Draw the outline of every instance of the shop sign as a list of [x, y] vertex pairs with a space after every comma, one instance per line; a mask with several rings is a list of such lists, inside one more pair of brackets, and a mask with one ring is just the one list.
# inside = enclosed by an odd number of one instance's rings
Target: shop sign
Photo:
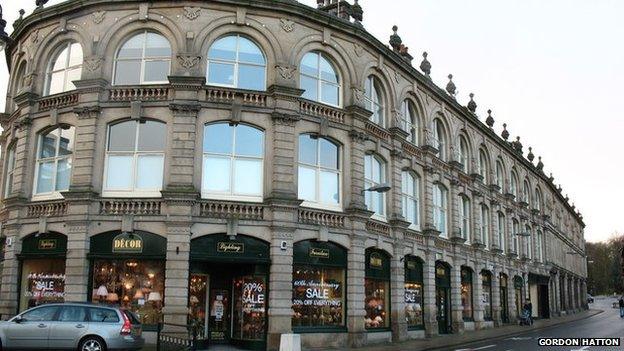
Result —
[[131, 233], [123, 233], [114, 237], [112, 244], [112, 252], [117, 253], [142, 253], [143, 249], [143, 239], [138, 235]]
[[218, 242], [217, 245], [217, 252], [222, 253], [238, 253], [236, 254], [244, 253], [245, 250], [244, 243], [238, 242]]
[[382, 268], [383, 266], [383, 258], [379, 255], [375, 253], [371, 253], [369, 263], [370, 261], [370, 267], [375, 268]]
[[25, 297], [41, 299], [39, 298], [63, 298], [65, 295], [64, 291], [65, 275], [63, 274], [54, 274], [30, 273], [27, 277], [27, 281], [28, 287], [24, 293]]
[[55, 239], [40, 239], [38, 242], [38, 249], [43, 250], [53, 250], [57, 248], [57, 240]]
[[310, 247], [309, 252], [309, 256], [315, 258], [325, 258], [325, 259], [329, 258], [330, 254], [329, 249], [319, 248]]
[[293, 305], [298, 306], [320, 306], [341, 307], [342, 303], [341, 294], [341, 282], [331, 282], [312, 279], [302, 279], [293, 282], [296, 297], [293, 300]]
[[413, 270], [417, 268], [416, 262], [411, 260], [407, 260], [407, 263], [406, 264], [408, 269]]
[[243, 284], [242, 303], [247, 305], [246, 307], [253, 311], [264, 311], [265, 296], [264, 289], [264, 284], [260, 282], [256, 281], [248, 281]]
[[420, 298], [420, 289], [414, 289], [406, 286], [404, 292], [404, 299], [405, 303], [420, 303], [421, 299]]

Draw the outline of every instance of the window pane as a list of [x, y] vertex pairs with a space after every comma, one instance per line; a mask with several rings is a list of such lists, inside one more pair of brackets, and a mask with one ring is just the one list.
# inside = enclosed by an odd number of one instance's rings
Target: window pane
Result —
[[215, 157], [211, 156], [212, 157], [204, 157], [204, 163], [202, 189], [206, 191], [225, 192], [230, 192], [230, 158]]
[[304, 134], [299, 137], [299, 162], [308, 164], [313, 165], [317, 165], [317, 145], [318, 139], [313, 139], [310, 135]]
[[37, 184], [37, 193], [46, 193], [54, 191], [53, 185], [54, 169], [55, 162], [45, 162], [39, 164]]
[[203, 148], [204, 152], [227, 154], [232, 154], [233, 134], [233, 128], [224, 123], [219, 123], [217, 124], [207, 125], [204, 129], [204, 135]]
[[321, 78], [325, 81], [326, 81], [338, 84], [338, 77], [332, 65], [325, 58], [321, 56], [320, 61], [320, 70]]
[[238, 155], [249, 156], [262, 157], [264, 145], [263, 144], [263, 133], [259, 130], [248, 126], [240, 125], [235, 129], [236, 137], [236, 143], [235, 154]]
[[372, 180], [378, 183], [382, 182], [381, 181], [381, 173], [382, 175], [381, 168], [381, 164], [375, 159], [373, 159], [372, 168]]
[[126, 156], [109, 155], [108, 158], [106, 180], [106, 190], [130, 190], [132, 187], [133, 165], [133, 156]]
[[311, 201], [316, 202], [316, 170], [303, 166], [299, 166], [298, 179], [298, 198], [302, 200]]
[[209, 59], [216, 59], [229, 60], [234, 61], [236, 58], [236, 46], [237, 36], [229, 36], [218, 40], [214, 42], [209, 51], [208, 56]]
[[208, 83], [218, 84], [225, 85], [234, 85], [234, 64], [227, 64], [221, 63], [211, 62], [209, 63], [208, 78]]
[[408, 222], [415, 224], [417, 223], [415, 213], [415, 203], [413, 200], [409, 199], [407, 202], [407, 218], [406, 218]]
[[261, 191], [263, 178], [262, 175], [262, 162], [258, 160], [235, 160], [234, 168], [235, 167], [234, 191], [236, 194], [247, 195], [262, 195]]
[[23, 314], [22, 317], [25, 321], [34, 322], [48, 321], [52, 321], [56, 313], [58, 306], [48, 306], [29, 311]]
[[49, 87], [48, 94], [51, 95], [63, 92], [64, 86], [65, 71], [61, 71], [57, 72], [50, 75]]
[[263, 65], [265, 64], [264, 56], [258, 46], [254, 43], [248, 39], [241, 37], [239, 39], [239, 61], [242, 62], [253, 63]]
[[365, 278], [365, 326], [367, 329], [384, 328], [390, 328], [390, 312], [389, 308], [390, 296], [389, 282]]
[[377, 205], [376, 211], [378, 214], [383, 216], [385, 213], [384, 199], [384, 195], [381, 193], [376, 193], [378, 192], [375, 193]]
[[110, 126], [109, 133], [109, 140], [108, 151], [135, 151], [135, 143], [137, 122], [133, 121], [128, 121], [126, 122], [118, 123]]
[[153, 33], [147, 33], [147, 39], [145, 53], [145, 57], [171, 57], [171, 50], [169, 42], [165, 37], [159, 34]]
[[322, 171], [320, 174], [320, 202], [324, 203], [337, 204], [339, 203], [339, 177], [337, 173], [330, 172], [326, 172]]
[[141, 33], [131, 38], [127, 41], [125, 43], [119, 51], [117, 58], [141, 58], [143, 53], [143, 42], [144, 44], [145, 33]]
[[166, 60], [161, 61], [149, 61], [145, 62], [144, 83], [155, 82], [160, 82], [167, 81], [169, 73], [170, 61]]
[[63, 159], [58, 161], [57, 169], [56, 186], [55, 191], [61, 191], [68, 190], [69, 188], [71, 172], [71, 159]]
[[339, 87], [337, 86], [332, 84], [322, 83], [322, 87], [321, 88], [322, 94], [321, 101], [328, 104], [337, 105], [339, 104]]
[[59, 155], [67, 155], [72, 153], [74, 145], [74, 127], [67, 128], [60, 128], [61, 136], [59, 146]]
[[74, 306], [64, 306], [59, 314], [58, 321], [63, 322], [81, 322], [85, 321], [86, 317], [86, 310], [84, 307]]
[[72, 66], [81, 65], [83, 61], [83, 53], [81, 45], [78, 43], [72, 43], [70, 49], [69, 66], [71, 67]]
[[333, 143], [325, 139], [320, 139], [320, 163], [322, 167], [334, 169], [339, 169], [338, 160], [338, 147]]
[[164, 158], [162, 155], [143, 155], [138, 157], [137, 164], [137, 170], [136, 189], [162, 189], [163, 168]]
[[301, 75], [300, 78], [300, 88], [304, 90], [302, 97], [314, 101], [318, 101], [318, 80], [305, 76]]
[[67, 71], [66, 80], [65, 84], [64, 91], [68, 91], [76, 89], [75, 85], [74, 85], [73, 81], [80, 80], [81, 78], [82, 69], [80, 67]]
[[48, 133], [41, 136], [41, 148], [39, 152], [39, 158], [43, 158], [54, 157], [56, 154], [56, 144], [58, 137], [59, 129], [54, 129]]
[[363, 158], [365, 159], [365, 179], [372, 179], [372, 156], [367, 155]]
[[166, 132], [166, 124], [164, 123], [152, 121], [147, 121], [144, 123], [139, 123], [139, 130], [138, 151], [164, 151], [165, 146]]
[[66, 43], [63, 47], [63, 48], [52, 62], [50, 66], [51, 70], [51, 71], [55, 71], [66, 69], [68, 52], [69, 51], [67, 46]]
[[239, 65], [238, 88], [244, 89], [255, 90], [264, 90], [265, 82], [265, 67], [244, 65]]
[[116, 65], [115, 78], [115, 84], [120, 85], [129, 85], [140, 84], [141, 64], [141, 60], [134, 60], [130, 61], [118, 61]]
[[315, 77], [318, 77], [318, 54], [314, 53], [307, 53], [303, 58], [301, 62], [300, 69], [300, 73]]

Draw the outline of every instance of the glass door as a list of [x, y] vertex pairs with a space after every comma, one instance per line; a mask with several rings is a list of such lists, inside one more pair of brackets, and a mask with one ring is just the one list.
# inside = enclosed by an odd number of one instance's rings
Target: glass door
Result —
[[439, 334], [446, 334], [450, 332], [450, 314], [449, 291], [450, 289], [442, 287], [437, 287], [436, 292], [437, 322], [438, 322]]
[[507, 287], [501, 287], [500, 289], [501, 309], [501, 319], [503, 323], [507, 323], [509, 322], [508, 311], [508, 296]]
[[229, 342], [230, 336], [230, 291], [225, 289], [214, 288], [210, 290], [210, 308], [209, 325], [210, 339], [212, 343], [225, 343]]
[[264, 345], [266, 338], [266, 301], [267, 297], [266, 292], [266, 277], [262, 275], [251, 275], [234, 278], [233, 283], [232, 338], [236, 340], [241, 344], [247, 347], [254, 348]]

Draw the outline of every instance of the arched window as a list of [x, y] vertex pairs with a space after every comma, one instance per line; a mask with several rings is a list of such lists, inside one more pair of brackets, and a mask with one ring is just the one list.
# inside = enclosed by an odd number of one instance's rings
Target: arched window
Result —
[[418, 118], [415, 106], [409, 99], [405, 99], [402, 103], [401, 108], [400, 120], [401, 124], [401, 128], [405, 131], [409, 133], [406, 139], [417, 146], [419, 143], [418, 132], [419, 134], [418, 125]]
[[164, 164], [165, 142], [167, 135], [165, 123], [151, 120], [127, 120], [119, 123], [111, 124], [108, 129], [108, 140], [107, 145], [104, 187], [103, 192], [105, 196], [135, 196], [160, 197], [163, 183]]
[[513, 196], [514, 194], [515, 199], [518, 200], [518, 179], [515, 171], [513, 169], [511, 172], [510, 187], [510, 191]]
[[484, 204], [481, 205], [480, 217], [481, 223], [480, 237], [482, 244], [485, 245], [485, 249], [489, 248], [489, 211], [488, 207]]
[[13, 84], [13, 88], [11, 94], [13, 102], [12, 107], [13, 105], [13, 109], [17, 109], [17, 104], [15, 101], [16, 96], [18, 95], [23, 87], [24, 79], [26, 72], [26, 62], [22, 61], [19, 66], [13, 79], [14, 79]]
[[464, 172], [468, 173], [469, 172], [470, 164], [470, 151], [466, 139], [463, 135], [461, 136], [460, 137], [460, 160], [459, 160], [462, 164]]
[[499, 193], [503, 193], [504, 183], [504, 169], [501, 161], [497, 159], [496, 164], [496, 184], [499, 188]]
[[447, 217], [448, 209], [447, 192], [446, 188], [441, 184], [435, 184], [433, 188], [433, 222], [435, 228], [440, 232], [440, 236], [445, 238], [448, 237], [447, 226]]
[[264, 132], [256, 128], [242, 124], [234, 125], [224, 122], [220, 123], [208, 124], [204, 127], [203, 148], [202, 197], [208, 198], [237, 199], [253, 201], [262, 200], [263, 188]]
[[13, 189], [13, 182], [15, 167], [15, 161], [16, 151], [15, 153], [16, 146], [16, 142], [9, 145], [6, 151], [6, 163], [5, 170], [4, 198], [8, 197], [12, 193]]
[[542, 197], [541, 192], [539, 188], [536, 188], [535, 190], [534, 203], [533, 208], [539, 211], [543, 210], [542, 209]]
[[459, 195], [460, 199], [460, 216], [461, 224], [462, 238], [466, 239], [465, 243], [470, 244], [471, 242], [471, 207], [470, 200], [467, 196], [463, 195]]
[[502, 212], [498, 212], [497, 217], [497, 236], [499, 249], [504, 253], [505, 253], [506, 249], [506, 243], [505, 245], [506, 237], [506, 226], [505, 217], [503, 213]]
[[541, 230], [537, 230], [536, 233], [536, 260], [540, 262], [544, 261], [543, 260], [543, 235]]
[[518, 237], [520, 233], [520, 227], [519, 222], [515, 219], [513, 219], [512, 226], [512, 232], [511, 234], [512, 238], [511, 242], [512, 246], [511, 251], [519, 255], [519, 241]]
[[532, 259], [532, 232], [531, 227], [527, 225], [525, 228], [526, 232], [525, 241], [524, 239], [525, 245], [525, 252], [526, 256], [528, 259]]
[[[385, 163], [373, 155], [365, 155], [365, 179], [364, 188], [369, 189], [374, 186], [377, 186], [386, 182]], [[365, 202], [368, 210], [375, 212], [376, 216], [385, 217], [385, 209], [386, 197], [384, 193], [365, 191]]]
[[115, 60], [115, 64], [114, 85], [129, 85], [150, 84], [167, 83], [170, 70], [172, 51], [169, 41], [163, 35], [148, 31], [144, 31], [126, 40], [117, 53]]
[[479, 165], [478, 163], [479, 171], [479, 175], [483, 178], [483, 182], [487, 184], [489, 170], [488, 163], [488, 159], [486, 154], [484, 150], [480, 148], [479, 153]]
[[341, 101], [340, 97], [341, 93], [340, 78], [330, 60], [325, 54], [318, 52], [310, 52], [305, 54], [300, 64], [300, 88], [304, 90], [302, 97], [311, 100], [334, 106], [340, 106]]
[[410, 228], [418, 229], [420, 224], [419, 219], [420, 203], [419, 199], [420, 185], [420, 178], [407, 171], [402, 171], [402, 213], [404, 218], [411, 223]]
[[438, 157], [442, 160], [446, 160], [447, 155], [446, 152], [446, 138], [444, 126], [440, 119], [437, 118], [433, 120], [432, 130], [433, 138], [433, 147], [438, 150]]
[[523, 183], [523, 187], [522, 202], [526, 202], [524, 203], [529, 204], [531, 203], [530, 198], [531, 191], [530, 190], [530, 186], [528, 180], [525, 179]]
[[378, 80], [372, 75], [367, 78], [365, 86], [365, 95], [364, 97], [367, 110], [374, 112], [370, 118], [373, 122], [381, 126], [385, 126], [385, 105], [383, 96], [381, 86]]
[[75, 42], [66, 42], [58, 49], [48, 65], [46, 73], [46, 86], [44, 95], [51, 95], [76, 89], [73, 81], [81, 79], [83, 57], [83, 53], [81, 45]]
[[260, 48], [252, 41], [241, 35], [229, 35], [215, 41], [211, 46], [208, 52], [207, 73], [207, 84], [214, 85], [253, 90], [265, 90], [266, 82], [266, 59], [264, 54]]
[[334, 207], [339, 207], [341, 202], [340, 193], [340, 181], [341, 177], [340, 168], [340, 159], [339, 146], [335, 143], [327, 139], [308, 134], [301, 134], [299, 138], [298, 194], [299, 198], [311, 204]]
[[74, 140], [75, 128], [72, 126], [62, 125], [39, 135], [38, 141], [37, 162], [34, 191], [34, 196], [39, 196], [54, 195], [61, 191], [65, 191], [69, 189], [72, 164], [72, 158], [74, 147]]

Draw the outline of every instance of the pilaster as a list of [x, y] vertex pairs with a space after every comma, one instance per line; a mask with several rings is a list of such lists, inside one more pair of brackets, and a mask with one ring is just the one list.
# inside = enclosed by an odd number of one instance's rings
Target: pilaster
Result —
[[3, 321], [17, 313], [18, 307], [18, 284], [21, 274], [19, 261], [17, 256], [21, 251], [22, 243], [19, 237], [19, 225], [12, 225], [3, 227], [4, 236], [11, 241], [11, 245], [5, 245], [4, 252], [4, 261], [2, 265], [2, 272], [0, 288], [0, 316]]
[[423, 310], [426, 336], [429, 337], [438, 335], [438, 329], [436, 299], [436, 282], [435, 269], [436, 261], [435, 252], [430, 251], [425, 254], [426, 258], [423, 264], [423, 288], [424, 306]]
[[165, 323], [176, 324], [187, 324], [188, 307], [189, 262], [190, 254], [191, 222], [183, 220], [174, 220], [167, 223], [166, 231], [167, 241], [166, 261], [165, 270], [165, 285], [163, 314]]
[[454, 333], [459, 334], [463, 334], [464, 332], [463, 309], [461, 298], [461, 266], [456, 264], [451, 269], [451, 304], [452, 312], [451, 310], [452, 328]]
[[[292, 333], [292, 290], [293, 286], [292, 282], [293, 272], [293, 238], [294, 232], [293, 228], [287, 228], [281, 229], [275, 228], [271, 242], [270, 247], [271, 264], [269, 278], [269, 288], [268, 330], [267, 347], [271, 350], [275, 350], [279, 349], [281, 334]], [[282, 250], [282, 242], [286, 242], [286, 250]]]
[[365, 287], [365, 237], [353, 237], [351, 241], [351, 248], [348, 252], [348, 261], [349, 273], [347, 276], [347, 327], [349, 331], [349, 347], [362, 347], [366, 341], [366, 333], [364, 320], [366, 315], [364, 307], [365, 295], [364, 287]]
[[399, 342], [407, 339], [407, 323], [405, 317], [405, 296], [404, 292], [405, 286], [405, 272], [403, 259], [404, 257], [404, 244], [398, 240], [394, 245], [394, 254], [391, 260], [391, 275], [390, 279], [391, 307], [391, 320], [392, 338], [393, 342]]
[[65, 301], [87, 301], [89, 293], [87, 289], [89, 281], [89, 261], [86, 254], [89, 252], [90, 242], [88, 232], [88, 221], [68, 221], [67, 249], [65, 269]]

